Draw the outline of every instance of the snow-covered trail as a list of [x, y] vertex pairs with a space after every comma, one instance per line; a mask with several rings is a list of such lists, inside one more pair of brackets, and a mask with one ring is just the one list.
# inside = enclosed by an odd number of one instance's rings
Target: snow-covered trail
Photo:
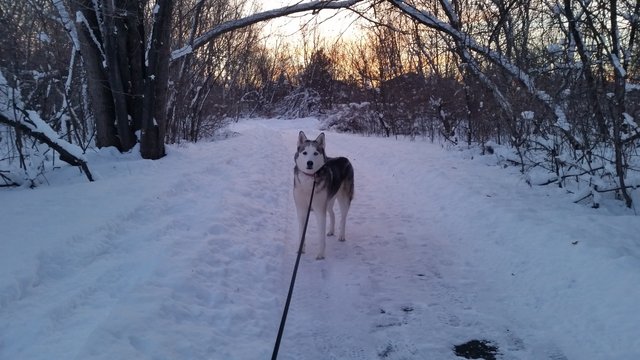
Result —
[[[42, 222], [44, 230], [18, 228], [3, 253], [9, 264], [0, 283], [0, 359], [139, 359], [143, 358], [174, 359], [251, 359], [269, 351], [273, 328], [277, 326], [280, 299], [276, 298], [284, 285], [283, 240], [289, 225], [289, 180], [290, 162], [276, 156], [286, 154], [286, 146], [273, 139], [274, 132], [258, 128], [235, 138], [203, 145], [195, 152], [190, 147], [173, 149], [170, 164], [137, 160], [130, 164], [134, 176], [107, 174], [97, 183], [102, 196], [91, 196], [94, 190], [82, 185], [56, 188], [43, 194], [24, 192], [14, 201], [30, 205], [28, 215], [31, 221], [47, 219], [50, 208], [37, 206], [46, 197], [69, 222], [82, 221], [82, 211], [76, 208], [77, 201], [87, 196], [98, 203], [85, 208], [92, 226], [81, 226], [78, 233], [70, 223]], [[109, 173], [112, 163], [96, 172]]]
[[[279, 359], [457, 359], [451, 347], [472, 339], [486, 339], [498, 346], [503, 359], [631, 359], [640, 356], [640, 287], [640, 245], [637, 240], [640, 224], [634, 216], [618, 216], [572, 204], [559, 189], [526, 187], [512, 171], [494, 167], [490, 158], [469, 160], [469, 155], [448, 152], [428, 143], [328, 133], [327, 154], [349, 156], [355, 168], [356, 194], [347, 223], [347, 241], [342, 243], [329, 236], [325, 261], [315, 261], [317, 228], [311, 216], [306, 254], [302, 259]], [[317, 121], [247, 120], [230, 127], [239, 135], [220, 141], [170, 148], [169, 156], [157, 162], [100, 153], [90, 158], [93, 170], [101, 180], [89, 185], [71, 168], [52, 176], [49, 188], [0, 192], [0, 227], [6, 235], [0, 243], [0, 359], [264, 359], [270, 357], [298, 245], [296, 220], [291, 191], [293, 159], [298, 130], [305, 130], [310, 138], [319, 133]]]
[[[451, 347], [471, 339], [487, 339], [499, 347], [504, 359], [626, 358], [640, 350], [634, 335], [612, 336], [602, 326], [629, 331], [640, 329], [634, 318], [623, 320], [625, 311], [639, 307], [625, 297], [634, 279], [640, 279], [637, 269], [638, 253], [633, 244], [633, 231], [640, 230], [638, 222], [632, 217], [596, 218], [592, 209], [581, 208], [568, 202], [565, 194], [554, 189], [526, 187], [517, 175], [437, 149], [430, 144], [331, 133], [327, 138], [329, 156], [345, 155], [350, 157], [356, 170], [356, 195], [349, 217], [346, 244], [329, 237], [327, 261], [315, 261], [312, 256], [305, 257], [298, 279], [281, 358], [290, 359], [387, 359], [455, 358]], [[618, 259], [629, 272], [621, 281], [605, 279], [611, 268], [608, 257], [594, 259], [592, 249], [600, 239], [612, 239], [612, 258]], [[314, 255], [315, 223], [311, 216], [308, 234], [308, 253]], [[607, 299], [615, 310], [594, 308], [601, 300], [583, 300], [594, 296]], [[298, 129], [282, 131], [285, 142], [295, 139]], [[607, 286], [607, 294], [597, 293], [597, 286]], [[640, 293], [634, 289], [630, 297], [637, 300]], [[319, 132], [309, 128], [308, 134], [311, 138]], [[575, 248], [579, 245], [588, 247], [585, 253]], [[618, 325], [609, 317], [616, 314]]]
[[[349, 218], [346, 244], [335, 241], [328, 248], [328, 262], [316, 262], [309, 257], [299, 278], [290, 323], [290, 336], [283, 346], [287, 348], [286, 359], [387, 359], [455, 358], [451, 347], [471, 339], [486, 339], [500, 345], [502, 354], [509, 359], [564, 359], [564, 355], [550, 336], [532, 330], [525, 324], [512, 324], [514, 320], [505, 316], [500, 284], [495, 284], [485, 267], [496, 254], [483, 254], [483, 247], [493, 248], [489, 234], [494, 230], [484, 224], [486, 206], [478, 204], [504, 190], [503, 186], [522, 187], [513, 178], [491, 190], [484, 179], [477, 185], [473, 185], [483, 175], [495, 178], [495, 167], [485, 174], [460, 172], [454, 163], [460, 159], [448, 158], [447, 153], [424, 151], [425, 144], [332, 134], [328, 138], [328, 155], [350, 155], [356, 170], [356, 196]], [[308, 239], [311, 255], [315, 231], [312, 221]], [[523, 209], [528, 200], [515, 198], [514, 202], [523, 201]], [[525, 318], [531, 314], [518, 314]]]

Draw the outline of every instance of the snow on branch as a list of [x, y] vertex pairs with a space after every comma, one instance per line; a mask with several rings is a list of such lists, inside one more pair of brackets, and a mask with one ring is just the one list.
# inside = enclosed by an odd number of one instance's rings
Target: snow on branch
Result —
[[[404, 0], [388, 0], [394, 5], [409, 16], [428, 27], [444, 32], [449, 35], [458, 42], [467, 48], [484, 56], [489, 60], [498, 65], [520, 81], [528, 89], [530, 93], [535, 94], [535, 86], [533, 80], [523, 71], [518, 67], [510, 62], [506, 57], [497, 52], [477, 43], [472, 36], [457, 29], [451, 25], [438, 19], [436, 16], [426, 11], [419, 10], [403, 1]], [[447, 0], [440, 2], [445, 4], [445, 8], [449, 11], [453, 11], [450, 4]], [[455, 16], [455, 12], [451, 16]]]
[[[457, 29], [449, 23], [440, 20], [434, 15], [426, 11], [420, 10], [402, 0], [387, 0], [400, 10], [415, 20], [426, 26], [445, 33], [452, 37], [459, 45], [463, 47], [462, 51], [468, 59], [464, 60], [471, 60], [470, 54], [466, 51], [468, 49], [483, 56], [488, 60], [497, 65], [522, 84], [527, 90], [531, 94], [541, 102], [556, 115], [557, 121], [555, 125], [567, 136], [571, 142], [578, 142], [568, 131], [568, 124], [566, 115], [562, 107], [555, 103], [552, 97], [544, 91], [537, 89], [533, 80], [527, 73], [513, 63], [507, 58], [501, 54], [491, 49], [476, 42], [474, 38], [470, 35]], [[455, 12], [449, 14], [453, 9], [448, 0], [440, 0], [449, 16], [455, 21]]]
[[314, 1], [297, 4], [277, 9], [270, 10], [258, 13], [239, 19], [223, 23], [207, 31], [202, 35], [196, 38], [192, 44], [183, 47], [172, 52], [171, 61], [178, 59], [196, 50], [202, 46], [223, 34], [260, 22], [296, 13], [311, 11], [318, 12], [316, 11], [331, 9], [335, 10], [349, 7], [366, 0], [352, 0], [330, 1]]
[[80, 24], [85, 27], [88, 34], [92, 40], [95, 46], [99, 51], [102, 57], [102, 64], [105, 69], [107, 66], [106, 56], [101, 42], [96, 35], [90, 25], [88, 21], [81, 11], [76, 11], [76, 22]]
[[640, 91], [640, 84], [628, 83], [628, 81], [625, 85], [625, 88], [627, 92], [638, 91]]
[[57, 11], [60, 18], [60, 21], [69, 35], [72, 41], [73, 46], [75, 51], [80, 51], [80, 42], [78, 36], [77, 30], [73, 21], [62, 0], [54, 0], [53, 3]]
[[7, 125], [21, 131], [25, 134], [47, 145], [60, 154], [60, 160], [66, 162], [71, 165], [80, 167], [87, 177], [89, 181], [93, 181], [93, 177], [88, 167], [86, 159], [81, 148], [64, 140], [59, 138], [58, 134], [34, 111], [25, 109], [22, 103], [19, 90], [14, 88], [9, 85], [4, 75], [0, 71], [0, 123]]

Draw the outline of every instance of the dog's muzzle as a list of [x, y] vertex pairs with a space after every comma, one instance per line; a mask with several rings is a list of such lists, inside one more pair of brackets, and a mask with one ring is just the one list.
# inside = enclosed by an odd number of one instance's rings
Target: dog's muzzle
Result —
[[311, 170], [312, 168], [313, 170], [313, 161], [307, 161], [307, 169]]

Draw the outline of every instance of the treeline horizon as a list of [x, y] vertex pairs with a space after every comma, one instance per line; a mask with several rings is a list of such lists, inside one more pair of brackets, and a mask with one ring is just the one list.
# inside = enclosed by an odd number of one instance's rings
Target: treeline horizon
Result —
[[[640, 7], [636, 1], [537, 0], [413, 1], [333, 1], [311, 9], [326, 12], [327, 4], [359, 15], [357, 39], [327, 39], [311, 27], [301, 30], [298, 44], [283, 38], [265, 38], [260, 21], [293, 12], [294, 8], [266, 14], [250, 1], [161, 0], [156, 2], [115, 1], [115, 9], [103, 1], [34, 0], [29, 2], [0, 1], [0, 15], [5, 25], [0, 43], [0, 67], [8, 89], [19, 89], [24, 109], [33, 110], [65, 140], [82, 148], [115, 146], [124, 152], [153, 132], [150, 159], [163, 156], [161, 143], [194, 142], [211, 136], [231, 118], [254, 116], [291, 118], [309, 116], [325, 117], [328, 125], [336, 130], [385, 136], [422, 136], [452, 143], [484, 146], [492, 142], [512, 146], [518, 155], [510, 160], [525, 172], [534, 167], [543, 167], [552, 175], [544, 182], [564, 186], [567, 181], [578, 181], [591, 190], [585, 196], [598, 206], [599, 193], [614, 193], [630, 207], [633, 193], [640, 185], [639, 173], [640, 119]], [[1, 164], [24, 164], [26, 141], [14, 126], [0, 127]], [[165, 26], [159, 27], [159, 10], [166, 10]], [[158, 102], [148, 104], [150, 93]]]

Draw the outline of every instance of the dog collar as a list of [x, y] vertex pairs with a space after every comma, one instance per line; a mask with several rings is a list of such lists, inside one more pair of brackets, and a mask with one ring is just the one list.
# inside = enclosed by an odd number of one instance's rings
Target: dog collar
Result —
[[301, 170], [299, 170], [300, 172], [301, 173], [309, 177], [311, 177], [315, 178], [315, 173], [311, 174], [305, 172]]

